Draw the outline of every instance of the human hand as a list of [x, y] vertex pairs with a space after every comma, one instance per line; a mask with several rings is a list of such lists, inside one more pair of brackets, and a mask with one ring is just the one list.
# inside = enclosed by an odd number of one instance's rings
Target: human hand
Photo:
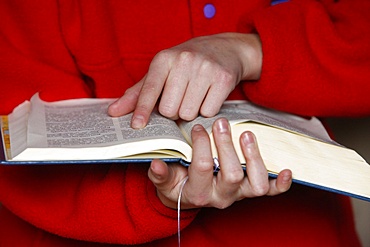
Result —
[[292, 180], [292, 174], [290, 170], [284, 170], [280, 172], [276, 179], [269, 179], [267, 171], [261, 158], [255, 137], [251, 132], [247, 131], [242, 134], [240, 138], [241, 148], [245, 157], [247, 162], [246, 167], [247, 176], [245, 176], [232, 143], [229, 125], [226, 119], [222, 118], [215, 121], [213, 128], [213, 133], [215, 142], [218, 152], [218, 157], [221, 169], [215, 177], [213, 173], [213, 158], [211, 152], [210, 142], [208, 134], [201, 125], [195, 125], [192, 131], [193, 153], [193, 160], [188, 169], [179, 165], [172, 165], [168, 166], [165, 162], [158, 160], [153, 161], [148, 172], [149, 177], [156, 187], [158, 196], [165, 205], [171, 208], [177, 208], [177, 200], [183, 182], [188, 175], [188, 180], [183, 188], [181, 202], [181, 208], [184, 209], [207, 207], [226, 208], [235, 202], [244, 198], [248, 198], [266, 195], [276, 195], [287, 191], [290, 187]]
[[206, 117], [214, 116], [230, 93], [241, 80], [254, 80], [259, 78], [262, 65], [262, 52], [259, 37], [255, 34], [224, 33], [215, 35], [195, 38], [172, 48], [159, 52], [151, 62], [148, 72], [143, 79], [126, 91], [124, 95], [110, 106], [108, 111], [111, 116], [120, 116], [134, 111], [131, 124], [132, 128], [139, 129], [145, 127], [148, 121], [150, 114], [161, 96], [158, 109], [163, 116], [173, 119], [179, 118], [190, 121], [200, 114]]

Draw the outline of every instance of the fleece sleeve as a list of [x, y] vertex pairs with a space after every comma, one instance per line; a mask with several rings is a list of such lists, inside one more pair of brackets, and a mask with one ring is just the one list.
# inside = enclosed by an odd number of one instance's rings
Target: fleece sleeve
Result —
[[[156, 190], [147, 177], [147, 166], [93, 166], [77, 165], [75, 166], [22, 166], [16, 167], [0, 166], [0, 203], [22, 219], [41, 229], [63, 237], [96, 242], [128, 244], [141, 243], [165, 237], [177, 232], [177, 216], [176, 211], [165, 207], [156, 196]], [[55, 67], [19, 53], [8, 47], [2, 38], [0, 42], [0, 50], [4, 48], [0, 61], [6, 66], [0, 66], [2, 90], [0, 94], [3, 103], [0, 107], [1, 114], [8, 114], [15, 105], [22, 102], [40, 89], [43, 94], [53, 99], [68, 97], [83, 97], [89, 95], [81, 78], [65, 72]], [[182, 226], [188, 225], [195, 216], [196, 212], [190, 211], [181, 214]], [[51, 81], [55, 86], [50, 85]]]
[[370, 2], [361, 0], [317, 1], [310, 0], [300, 1], [291, 0], [265, 9], [257, 13], [254, 17], [254, 26], [261, 38], [263, 53], [263, 64], [261, 77], [258, 82], [244, 82], [244, 91], [251, 100], [259, 104], [303, 115], [332, 116], [362, 116], [370, 114], [370, 105], [369, 101], [370, 83]]
[[[177, 232], [177, 211], [164, 206], [156, 196], [155, 189], [152, 183], [147, 178], [147, 165], [109, 165], [103, 166], [99, 165], [65, 166], [24, 166], [16, 167], [0, 166], [0, 199], [4, 206], [23, 219], [39, 228], [64, 237], [95, 242], [126, 244], [138, 244], [169, 236]], [[182, 212], [181, 225], [185, 226], [189, 224], [197, 212], [192, 210]]]
[[[147, 177], [147, 165], [121, 165], [91, 166], [77, 165], [73, 166], [0, 166], [0, 200], [1, 204], [22, 219], [39, 228], [57, 235], [69, 238], [98, 242], [126, 244], [142, 243], [172, 235], [177, 232], [177, 212], [164, 206], [156, 196], [156, 190]], [[0, 71], [1, 97], [0, 115], [9, 114], [14, 107], [38, 92], [44, 100], [57, 100], [61, 99], [93, 96], [93, 88], [76, 66], [75, 60], [65, 45], [65, 41], [60, 32], [58, 8], [56, 1], [22, 1], [23, 4], [18, 4], [13, 1], [0, 1], [0, 15], [2, 19], [0, 23]], [[112, 82], [96, 86], [95, 90], [100, 97], [111, 97], [121, 95], [124, 89], [122, 84], [128, 82], [124, 74], [117, 72], [125, 69], [109, 63], [104, 72], [94, 74], [96, 80]], [[182, 227], [188, 225], [195, 216], [196, 212], [182, 212]]]

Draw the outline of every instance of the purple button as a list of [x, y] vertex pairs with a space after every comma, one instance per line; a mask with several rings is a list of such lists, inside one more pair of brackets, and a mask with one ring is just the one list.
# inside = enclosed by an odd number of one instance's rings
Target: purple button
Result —
[[216, 13], [216, 9], [214, 5], [212, 4], [206, 4], [203, 9], [204, 15], [205, 17], [209, 19], [214, 17]]

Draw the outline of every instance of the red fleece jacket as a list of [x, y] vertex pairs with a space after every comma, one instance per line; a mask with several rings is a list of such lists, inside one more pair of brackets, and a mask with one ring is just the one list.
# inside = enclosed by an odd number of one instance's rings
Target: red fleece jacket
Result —
[[[195, 1], [190, 0], [130, 1], [65, 0], [61, 1], [39, 0], [0, 1], [0, 48], [1, 96], [0, 114], [8, 114], [15, 106], [39, 92], [44, 100], [56, 100], [81, 97], [119, 97], [128, 88], [144, 76], [152, 57], [159, 51], [197, 36], [225, 32], [259, 32], [263, 47], [263, 68], [261, 78], [258, 82], [244, 82], [241, 90], [234, 92], [231, 98], [246, 97], [259, 104], [303, 115], [332, 116], [370, 116], [370, 104], [368, 97], [370, 90], [370, 2], [357, 0], [329, 1], [292, 1], [272, 6], [265, 0]], [[101, 246], [107, 244], [147, 244], [151, 246], [173, 246], [177, 244], [177, 211], [164, 207], [156, 196], [154, 187], [147, 177], [147, 164], [124, 165], [0, 167], [0, 201], [3, 205], [0, 211], [0, 246]], [[209, 209], [182, 211], [182, 227], [182, 246], [273, 246], [358, 246], [348, 198], [304, 187], [293, 185], [292, 189], [284, 195], [243, 200], [224, 210]], [[214, 18], [204, 18], [203, 9], [208, 2], [217, 8]]]

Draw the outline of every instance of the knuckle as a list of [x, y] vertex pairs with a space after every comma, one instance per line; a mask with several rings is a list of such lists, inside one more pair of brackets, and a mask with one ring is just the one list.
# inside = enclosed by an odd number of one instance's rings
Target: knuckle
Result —
[[194, 59], [195, 55], [194, 56], [193, 52], [184, 50], [182, 51], [178, 54], [178, 59], [180, 63], [182, 63], [186, 64], [190, 62]]
[[157, 88], [156, 82], [151, 80], [147, 80], [141, 89], [141, 90], [140, 94], [145, 95], [151, 95], [157, 92], [158, 91]]
[[244, 178], [244, 174], [238, 169], [233, 170], [235, 171], [228, 171], [226, 174], [224, 179], [226, 183], [231, 184], [237, 184], [241, 182]]
[[191, 197], [191, 199], [189, 199], [189, 203], [199, 208], [208, 206], [209, 204], [209, 198], [207, 194], [199, 194], [199, 195]]
[[230, 135], [230, 132], [226, 131], [228, 132], [224, 131], [226, 132], [218, 132], [218, 136], [216, 137], [218, 142], [221, 143], [218, 145], [222, 145], [226, 147], [232, 147], [233, 145], [233, 141]]
[[160, 104], [158, 110], [160, 113], [162, 115], [171, 119], [172, 119], [176, 118], [177, 114], [177, 112], [175, 108], [173, 106], [165, 104]]
[[201, 64], [199, 69], [201, 73], [205, 74], [206, 73], [214, 73], [214, 63], [211, 61], [206, 59], [204, 60], [203, 60]]
[[196, 169], [199, 173], [207, 173], [213, 170], [213, 164], [208, 158], [204, 157], [199, 157], [196, 164], [195, 163]]
[[262, 185], [257, 185], [252, 187], [253, 194], [256, 196], [262, 196], [267, 194], [269, 190], [269, 185], [267, 184], [260, 184]]
[[203, 104], [199, 112], [204, 117], [213, 117], [220, 111], [221, 105], [222, 104], [214, 103], [213, 101], [213, 104]]
[[216, 203], [215, 203], [214, 207], [218, 209], [225, 209], [231, 205], [233, 203], [228, 200], [220, 200]]
[[195, 119], [197, 116], [197, 114], [196, 110], [188, 109], [183, 109], [181, 108], [179, 112], [179, 117], [184, 120], [186, 121], [190, 121]]
[[231, 71], [225, 69], [221, 69], [217, 74], [217, 76], [220, 87], [225, 88], [227, 88], [231, 90], [235, 87], [236, 83], [236, 79], [234, 75]]
[[218, 74], [219, 80], [224, 83], [229, 83], [227, 84], [234, 82], [234, 77], [233, 72], [232, 74], [229, 70], [225, 69], [221, 69]]
[[132, 87], [128, 88], [125, 92], [124, 95], [129, 95], [134, 94], [135, 96], [139, 96], [139, 90], [135, 89], [137, 88]]
[[162, 50], [155, 55], [152, 61], [152, 62], [156, 62], [161, 63], [168, 61], [168, 60], [172, 55], [172, 54], [171, 50], [167, 49], [163, 49], [165, 50]]
[[147, 113], [152, 111], [150, 110], [152, 110], [150, 106], [143, 104], [138, 105], [136, 106], [136, 110], [134, 111], [141, 113]]
[[204, 117], [209, 118], [215, 116], [219, 110], [220, 109], [214, 109], [216, 110], [210, 109], [201, 109], [200, 111], [200, 115]]

